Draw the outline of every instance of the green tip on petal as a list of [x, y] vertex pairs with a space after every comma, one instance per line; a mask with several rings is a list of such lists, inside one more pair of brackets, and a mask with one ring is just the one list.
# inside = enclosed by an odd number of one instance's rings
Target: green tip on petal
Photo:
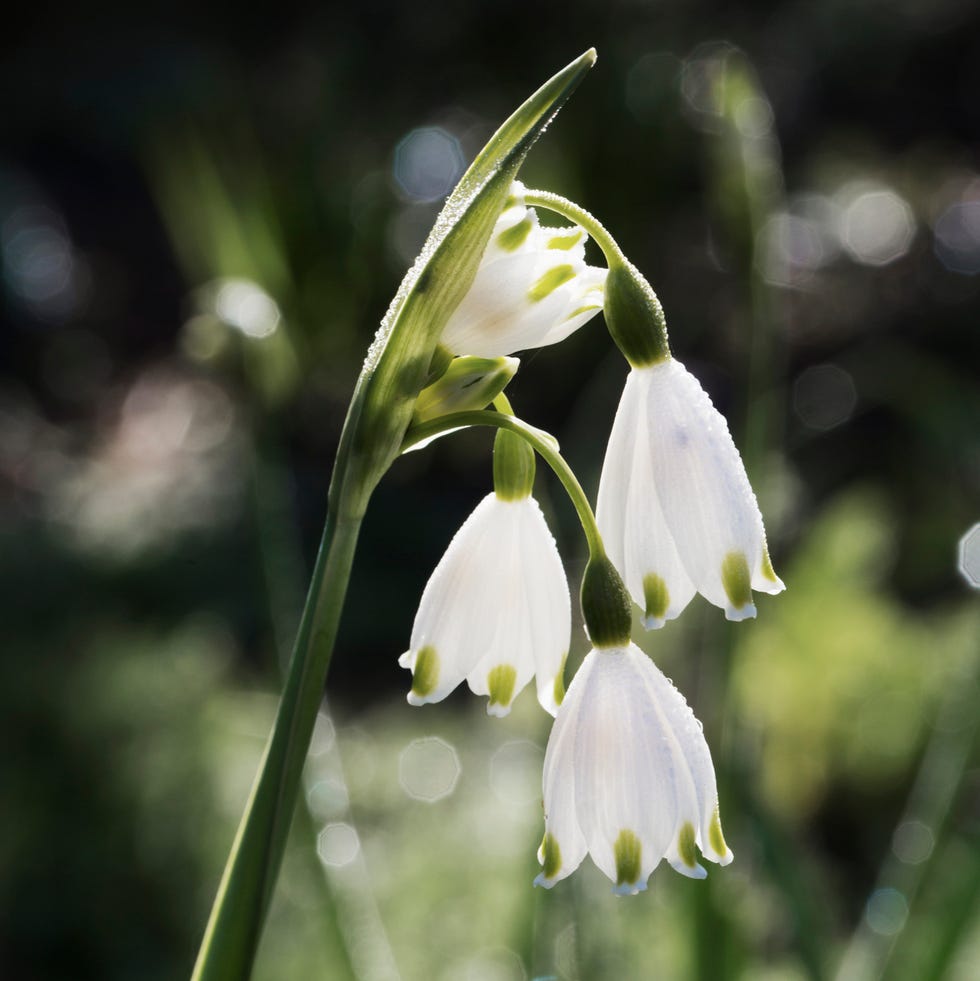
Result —
[[561, 854], [559, 845], [554, 835], [549, 832], [544, 835], [539, 852], [539, 859], [543, 867], [543, 878], [548, 879], [553, 879], [561, 869]]
[[670, 599], [668, 589], [665, 580], [661, 577], [653, 573], [648, 573], [643, 578], [643, 587], [645, 606], [645, 618], [649, 621], [663, 621], [669, 606]]
[[691, 822], [685, 822], [680, 831], [677, 845], [679, 855], [686, 866], [693, 869], [697, 866], [697, 859], [695, 830]]
[[489, 707], [493, 706], [508, 707], [513, 697], [517, 674], [515, 666], [505, 664], [496, 666], [488, 672], [487, 681], [489, 696]]
[[721, 574], [723, 587], [730, 602], [735, 611], [752, 604], [751, 579], [747, 559], [743, 552], [733, 551], [726, 555], [721, 565]]
[[551, 268], [541, 276], [528, 292], [528, 299], [533, 303], [540, 302], [561, 286], [575, 277], [575, 271], [573, 266], [568, 263]]
[[546, 246], [550, 250], [560, 250], [567, 251], [572, 249], [582, 238], [582, 229], [571, 229], [565, 233], [556, 235], [549, 239]]
[[567, 650], [563, 657], [560, 668], [554, 679], [553, 692], [554, 700], [556, 705], [560, 706], [564, 700], [565, 694], [564, 672], [568, 654]]
[[614, 845], [614, 853], [616, 865], [616, 886], [635, 886], [640, 878], [642, 845], [636, 834], [631, 830], [623, 829], [618, 836]]
[[716, 808], [713, 813], [709, 827], [709, 842], [712, 849], [718, 856], [725, 856], [728, 852], [728, 847], [722, 832], [719, 810]]
[[522, 221], [506, 229], [497, 236], [496, 243], [503, 251], [513, 252], [520, 248], [527, 239], [533, 227], [533, 222], [530, 216], [526, 216]]
[[778, 578], [775, 572], [768, 552], [768, 548], [764, 548], [761, 565], [761, 572], [763, 577], [769, 581], [774, 583], [778, 582]]
[[435, 648], [431, 646], [425, 646], [418, 653], [414, 668], [411, 692], [422, 699], [436, 689], [439, 677], [439, 660]]

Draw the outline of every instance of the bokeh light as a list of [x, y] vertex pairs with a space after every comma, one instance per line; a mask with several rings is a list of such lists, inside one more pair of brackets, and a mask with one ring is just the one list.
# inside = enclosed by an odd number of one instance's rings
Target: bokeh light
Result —
[[844, 248], [857, 262], [872, 266], [885, 266], [906, 254], [911, 244], [915, 231], [915, 221], [910, 206], [895, 190], [884, 186], [855, 182], [844, 187], [838, 196], [842, 204], [841, 238]]
[[319, 834], [317, 838], [317, 853], [322, 863], [328, 867], [340, 868], [351, 864], [358, 856], [360, 849], [360, 842], [356, 831], [351, 825], [345, 822], [335, 822], [326, 826]]
[[897, 858], [905, 864], [916, 865], [926, 861], [931, 855], [935, 844], [935, 837], [930, 827], [919, 820], [908, 820], [903, 822], [896, 828], [892, 841], [892, 849]]
[[41, 320], [59, 322], [68, 318], [79, 304], [78, 273], [73, 247], [63, 220], [52, 208], [42, 205], [24, 205], [17, 208], [4, 219], [0, 231], [0, 245], [5, 279], [10, 290], [28, 310]]
[[881, 888], [874, 891], [868, 900], [865, 912], [865, 918], [868, 925], [875, 933], [885, 936], [894, 936], [903, 929], [908, 915], [908, 904], [904, 894], [893, 888]]
[[440, 737], [426, 737], [413, 740], [400, 754], [398, 767], [399, 781], [406, 794], [417, 800], [433, 803], [451, 795], [454, 791], [461, 772], [459, 757], [454, 747]]
[[974, 589], [980, 589], [980, 523], [976, 523], [959, 539], [957, 567], [964, 580]]
[[527, 740], [513, 740], [505, 743], [494, 753], [490, 763], [490, 784], [493, 791], [503, 802], [519, 805], [531, 803], [541, 797], [541, 776], [544, 754], [541, 747]]
[[980, 273], [980, 200], [968, 200], [950, 205], [938, 218], [934, 227], [934, 249], [937, 256], [946, 268], [953, 272], [972, 276]]
[[458, 139], [440, 126], [415, 128], [400, 141], [396, 149], [393, 167], [393, 175], [397, 184], [408, 200], [421, 203], [434, 202], [446, 196], [453, 188], [464, 170], [465, 163]]
[[793, 384], [793, 404], [796, 414], [807, 427], [815, 430], [824, 431], [832, 429], [847, 421], [854, 412], [857, 402], [857, 391], [851, 374], [834, 364], [822, 364], [809, 367], [803, 371]]
[[244, 279], [227, 279], [214, 285], [214, 312], [225, 323], [236, 328], [249, 337], [259, 339], [271, 335], [278, 327], [281, 317], [278, 305], [262, 288], [252, 281]]

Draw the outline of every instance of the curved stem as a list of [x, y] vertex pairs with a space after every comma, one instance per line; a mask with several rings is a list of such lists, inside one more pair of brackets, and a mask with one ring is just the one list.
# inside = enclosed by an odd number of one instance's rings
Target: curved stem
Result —
[[627, 263], [626, 257], [614, 239], [598, 219], [586, 210], [573, 202], [553, 192], [526, 189], [523, 196], [526, 205], [546, 208], [576, 223], [586, 230], [602, 251], [608, 264], [613, 266], [616, 262]]
[[[587, 540], [591, 559], [604, 558], [605, 551], [593, 511], [586, 495], [575, 475], [558, 450], [556, 441], [550, 435], [503, 411], [473, 410], [450, 414], [414, 427], [407, 433], [402, 445], [402, 452], [422, 441], [439, 435], [450, 430], [475, 426], [484, 426], [511, 431], [525, 440], [552, 469], [560, 481], [574, 506]], [[509, 408], [509, 402], [502, 396], [504, 404]]]
[[671, 357], [665, 316], [659, 300], [647, 280], [629, 260], [604, 226], [592, 214], [573, 202], [551, 192], [526, 189], [523, 199], [527, 205], [546, 208], [578, 224], [588, 232], [603, 252], [608, 268], [604, 313], [607, 326], [614, 341], [632, 366], [639, 367], [657, 364]]

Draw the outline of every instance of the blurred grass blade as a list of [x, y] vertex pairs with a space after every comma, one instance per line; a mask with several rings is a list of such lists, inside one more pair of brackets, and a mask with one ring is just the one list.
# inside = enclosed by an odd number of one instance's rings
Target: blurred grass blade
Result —
[[590, 50], [553, 77], [510, 117], [480, 153], [447, 202], [418, 260], [406, 277], [385, 318], [367, 358], [347, 416], [331, 484], [328, 518], [272, 734], [227, 863], [192, 976], [197, 981], [238, 981], [249, 976], [280, 865], [344, 601], [360, 525], [374, 486], [398, 453], [443, 326], [472, 281], [482, 253], [523, 157], [596, 59]]

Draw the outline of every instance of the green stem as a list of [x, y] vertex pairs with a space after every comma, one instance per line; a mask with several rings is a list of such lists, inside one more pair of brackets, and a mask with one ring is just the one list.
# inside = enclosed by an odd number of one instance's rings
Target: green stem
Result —
[[524, 193], [524, 203], [530, 207], [543, 207], [576, 223], [586, 230], [602, 251], [608, 265], [628, 262], [623, 252], [611, 235], [597, 218], [577, 204], [553, 192], [527, 189]]
[[249, 975], [285, 847], [303, 767], [322, 694], [351, 569], [361, 518], [338, 518], [332, 509], [327, 520], [272, 734], [223, 874], [192, 977], [194, 981], [239, 981]]
[[648, 281], [628, 259], [605, 227], [590, 213], [578, 205], [552, 192], [528, 190], [523, 194], [526, 205], [546, 208], [578, 224], [588, 232], [603, 252], [608, 267], [603, 310], [607, 328], [614, 341], [633, 367], [651, 366], [663, 362], [671, 357], [666, 321], [662, 306]]
[[511, 431], [523, 438], [553, 470], [561, 483], [575, 508], [587, 540], [591, 559], [604, 558], [605, 551], [591, 506], [585, 493], [573, 472], [558, 450], [553, 437], [510, 414], [486, 410], [473, 410], [450, 414], [414, 427], [409, 430], [402, 445], [402, 452], [422, 441], [439, 435], [450, 430], [474, 426], [486, 426]]

